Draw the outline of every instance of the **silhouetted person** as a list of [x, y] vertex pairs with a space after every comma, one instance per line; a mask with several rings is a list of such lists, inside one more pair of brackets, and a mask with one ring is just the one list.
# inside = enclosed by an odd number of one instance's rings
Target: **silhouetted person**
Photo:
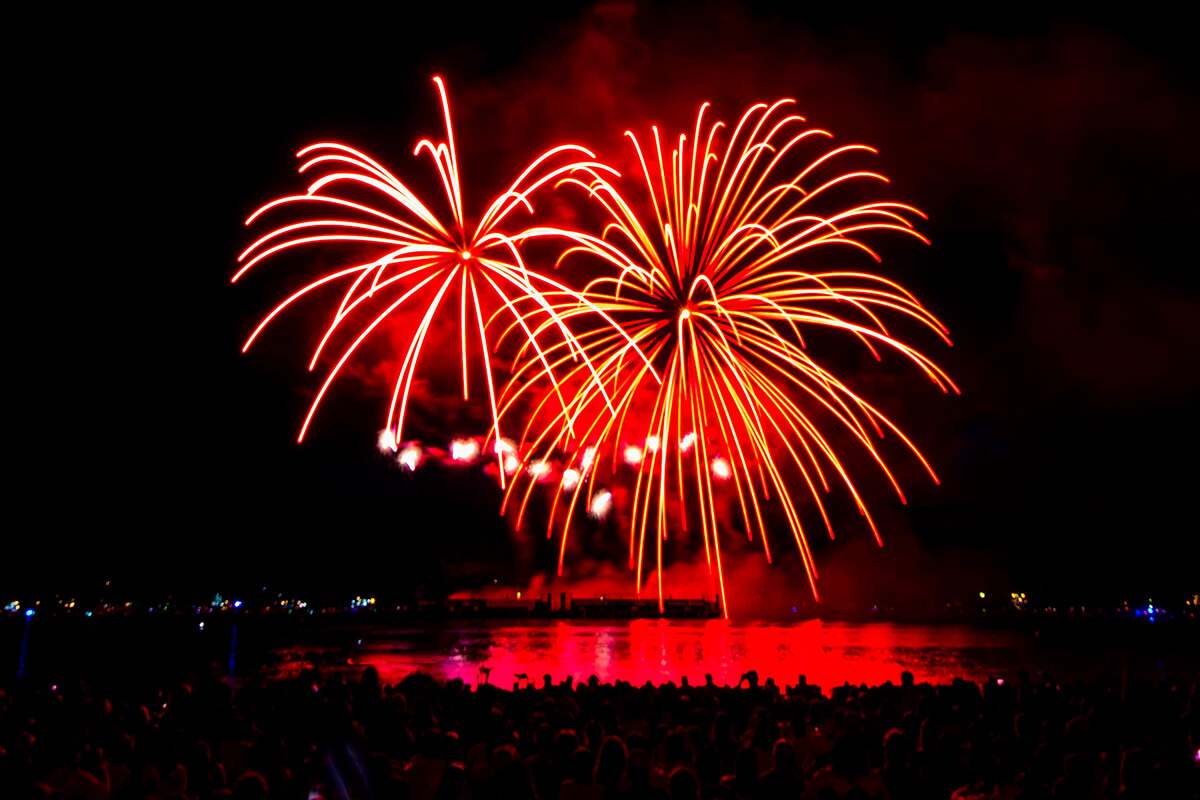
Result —
[[625, 745], [619, 737], [611, 736], [605, 738], [596, 761], [593, 779], [595, 783], [603, 788], [605, 800], [611, 800], [616, 797], [620, 787], [621, 778], [625, 773], [628, 757]]
[[700, 800], [700, 785], [697, 776], [691, 769], [684, 767], [676, 767], [669, 775], [669, 788], [670, 800]]
[[467, 773], [460, 764], [450, 764], [443, 774], [434, 795], [435, 800], [458, 800], [467, 782]]
[[499, 770], [493, 784], [495, 796], [513, 800], [538, 800], [530, 772], [526, 764], [520, 760], [512, 760]]
[[252, 771], [245, 773], [235, 781], [233, 792], [233, 800], [267, 800], [269, 795], [267, 781], [261, 774]]
[[652, 763], [646, 751], [639, 748], [630, 750], [626, 773], [627, 781], [629, 785], [617, 794], [618, 800], [670, 800], [668, 792], [660, 787], [651, 784]]
[[570, 764], [569, 777], [561, 783], [558, 798], [562, 800], [602, 800], [604, 796], [604, 787], [594, 782], [593, 778], [595, 767], [595, 760], [591, 751], [585, 747], [578, 747], [571, 757]]
[[907, 736], [900, 729], [892, 729], [884, 736], [884, 766], [877, 771], [887, 789], [888, 800], [920, 800], [922, 795], [918, 774], [911, 762], [911, 744]]
[[804, 782], [798, 774], [795, 750], [792, 744], [785, 739], [780, 739], [774, 744], [773, 751], [774, 766], [760, 776], [760, 797], [764, 800], [784, 800], [788, 798], [799, 798], [804, 788]]
[[721, 786], [730, 789], [739, 800], [758, 800], [759, 796], [758, 773], [758, 762], [753, 751], [748, 748], [744, 748], [737, 753], [734, 773], [721, 778]]
[[442, 739], [441, 732], [435, 728], [429, 728], [422, 733], [417, 742], [418, 754], [408, 765], [403, 774], [404, 781], [409, 784], [414, 800], [431, 800], [447, 766], [446, 762], [442, 755]]
[[834, 744], [831, 764], [816, 773], [809, 784], [806, 797], [819, 797], [823, 791], [832, 791], [836, 797], [849, 797], [853, 789], [870, 798], [883, 798], [886, 788], [883, 779], [869, 770], [869, 758], [863, 734], [847, 732], [838, 737]]

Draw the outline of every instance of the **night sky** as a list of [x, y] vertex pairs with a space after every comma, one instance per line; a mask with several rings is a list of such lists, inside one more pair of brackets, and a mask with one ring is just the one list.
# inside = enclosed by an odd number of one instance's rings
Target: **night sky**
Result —
[[[852, 527], [817, 551], [835, 596], [851, 597], [872, 585], [919, 585], [952, 595], [986, 585], [1089, 599], [1199, 590], [1200, 536], [1195, 520], [1200, 281], [1195, 250], [1200, 112], [1185, 26], [1151, 13], [1129, 18], [1023, 16], [919, 18], [875, 15], [845, 4], [768, 6], [614, 3], [557, 5], [549, 14], [507, 8], [358, 11], [337, 4], [319, 15], [219, 16], [201, 9], [152, 18], [107, 11], [27, 23], [21, 69], [12, 73], [6, 182], [11, 198], [7, 347], [10, 514], [0, 566], [0, 594], [92, 593], [109, 578], [131, 593], [204, 592], [268, 584], [299, 592], [405, 592], [430, 580], [455, 588], [495, 577], [522, 582], [489, 479], [433, 471], [405, 479], [374, 451], [388, 390], [355, 378], [341, 383], [302, 447], [294, 439], [320, 377], [305, 371], [304, 311], [244, 357], [239, 345], [284, 287], [269, 270], [231, 287], [236, 254], [252, 240], [241, 221], [262, 202], [302, 188], [293, 154], [311, 141], [342, 140], [365, 149], [404, 178], [428, 175], [429, 166], [410, 157], [416, 139], [442, 133], [432, 74], [448, 80], [468, 204], [492, 193], [532, 156], [559, 140], [579, 139], [613, 160], [627, 157], [620, 133], [657, 122], [674, 131], [707, 99], [727, 121], [753, 102], [792, 95], [811, 123], [881, 150], [869, 165], [892, 178], [889, 193], [926, 211], [932, 247], [884, 242], [882, 272], [909, 287], [951, 329], [952, 350], [929, 335], [916, 342], [960, 383], [962, 397], [944, 397], [913, 369], [843, 356], [855, 383], [894, 416], [940, 471], [940, 488], [901, 468], [911, 503], [902, 510], [881, 491], [871, 495], [887, 548], [876, 550], [866, 530]], [[419, 408], [428, 436], [483, 432], [468, 408]], [[765, 579], [803, 594], [803, 578], [786, 559]]]

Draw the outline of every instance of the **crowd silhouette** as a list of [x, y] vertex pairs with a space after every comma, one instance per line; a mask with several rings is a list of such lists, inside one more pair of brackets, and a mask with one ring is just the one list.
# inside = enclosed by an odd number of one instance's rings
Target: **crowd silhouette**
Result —
[[1195, 683], [1101, 679], [1060, 684], [1022, 672], [1009, 682], [916, 684], [909, 673], [878, 687], [844, 685], [824, 691], [800, 678], [795, 686], [779, 687], [748, 672], [737, 686], [617, 683], [524, 680], [512, 689], [439, 682], [420, 673], [386, 686], [370, 666], [355, 677], [309, 669], [288, 680], [251, 679], [235, 687], [218, 674], [155, 688], [100, 688], [81, 683], [0, 693], [0, 797], [21, 800], [479, 800], [773, 800], [777, 798], [931, 798], [1097, 799], [1200, 798], [1200, 729], [1197, 724]]

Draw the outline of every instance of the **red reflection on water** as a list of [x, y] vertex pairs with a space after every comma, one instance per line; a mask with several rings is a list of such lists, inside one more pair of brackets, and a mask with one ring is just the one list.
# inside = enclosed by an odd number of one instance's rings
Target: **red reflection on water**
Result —
[[[810, 683], [826, 687], [846, 682], [876, 684], [898, 680], [902, 670], [910, 670], [918, 682], [946, 683], [956, 677], [980, 681], [1013, 670], [1022, 660], [1020, 636], [959, 626], [828, 623], [817, 620], [794, 624], [737, 624], [721, 620], [701, 621], [638, 620], [606, 623], [551, 621], [489, 627], [481, 623], [436, 629], [380, 630], [354, 650], [354, 671], [374, 665], [383, 681], [391, 684], [418, 670], [442, 679], [461, 679], [470, 685], [480, 682], [486, 667], [491, 684], [509, 688], [521, 674], [538, 683], [548, 673], [556, 683], [570, 676], [581, 682], [594, 674], [604, 683], [622, 679], [637, 684], [668, 681], [702, 683], [709, 672], [717, 684], [736, 684], [746, 670], [755, 669], [761, 682], [772, 677], [778, 686], [794, 685], [802, 673]], [[294, 648], [282, 655], [297, 670], [304, 648]]]

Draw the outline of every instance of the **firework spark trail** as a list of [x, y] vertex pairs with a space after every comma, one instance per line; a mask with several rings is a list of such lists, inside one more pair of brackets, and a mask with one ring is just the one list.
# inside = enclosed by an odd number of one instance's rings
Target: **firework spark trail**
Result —
[[[668, 534], [668, 501], [672, 488], [678, 497], [680, 525], [686, 530], [689, 504], [695, 505], [708, 564], [728, 616], [713, 480], [731, 482], [749, 539], [757, 534], [769, 562], [772, 557], [762, 505], [773, 498], [781, 508], [817, 599], [817, 569], [784, 471], [798, 471], [832, 538], [834, 532], [822, 498], [833, 478], [842, 482], [881, 545], [875, 522], [834, 448], [806, 406], [833, 418], [869, 452], [903, 502], [904, 495], [874, 441], [888, 430], [904, 441], [936, 482], [936, 474], [912, 442], [888, 418], [807, 354], [803, 328], [826, 328], [850, 333], [880, 360], [879, 345], [896, 350], [917, 365], [942, 391], [958, 390], [946, 374], [924, 355], [892, 336], [880, 316], [892, 313], [918, 321], [949, 343], [946, 329], [913, 295], [885, 277], [850, 271], [806, 272], [797, 263], [820, 245], [845, 245], [881, 259], [864, 238], [874, 231], [897, 231], [929, 243], [911, 224], [920, 211], [900, 202], [873, 202], [821, 215], [815, 201], [846, 182], [888, 181], [876, 172], [853, 171], [818, 179], [839, 155], [875, 149], [857, 144], [830, 149], [795, 172], [783, 171], [802, 143], [832, 137], [787, 111], [793, 100], [751, 106], [739, 121], [722, 152], [715, 144], [723, 122], [703, 130], [707, 103], [701, 107], [691, 141], [682, 133], [666, 159], [657, 126], [647, 148], [629, 131], [654, 216], [643, 221], [605, 173], [582, 171], [558, 182], [582, 187], [609, 219], [601, 235], [559, 231], [570, 240], [559, 260], [580, 252], [606, 261], [617, 273], [592, 280], [582, 294], [622, 325], [629, 339], [601, 327], [577, 332], [574, 341], [550, 345], [534, 359], [526, 346], [500, 401], [501, 418], [538, 390], [553, 370], [565, 369], [559, 384], [570, 398], [559, 407], [543, 395], [526, 424], [519, 448], [540, 462], [560, 453], [565, 467], [552, 503], [547, 535], [552, 537], [560, 496], [567, 498], [557, 566], [561, 575], [570, 523], [581, 497], [585, 509], [611, 497], [598, 478], [602, 459], [636, 470], [630, 519], [630, 562], [641, 594], [648, 543], [652, 543], [660, 611], [663, 607], [662, 544]], [[585, 311], [575, 295], [546, 293], [562, 322]], [[591, 381], [569, 361], [574, 344], [582, 346], [603, 382]], [[534, 485], [529, 481], [517, 511], [519, 525]], [[615, 413], [599, 404], [601, 386], [607, 387]], [[506, 490], [505, 505], [517, 497], [517, 480]], [[647, 414], [637, 398], [654, 395]], [[651, 364], [661, 367], [661, 381], [651, 373]], [[641, 350], [650, 363], [632, 357]]]
[[[469, 399], [468, 361], [469, 341], [477, 336], [482, 350], [494, 440], [501, 441], [494, 380], [488, 355], [492, 351], [480, 298], [490, 291], [528, 337], [533, 337], [531, 327], [556, 331], [575, 365], [587, 355], [541, 294], [544, 289], [571, 298], [586, 309], [591, 302], [560, 283], [526, 267], [517, 243], [539, 235], [563, 235], [567, 232], [545, 227], [538, 233], [505, 234], [503, 226], [518, 206], [533, 211], [529, 196], [540, 187], [582, 169], [591, 177], [615, 171], [595, 161], [592, 152], [577, 145], [561, 145], [541, 153], [487, 209], [474, 225], [465, 216], [450, 109], [443, 81], [435, 76], [446, 126], [446, 142], [419, 141], [413, 155], [428, 154], [436, 167], [450, 211], [448, 220], [441, 220], [409, 187], [364, 153], [339, 143], [318, 143], [299, 151], [300, 173], [320, 172], [304, 194], [285, 196], [268, 203], [251, 215], [246, 225], [279, 208], [317, 212], [301, 221], [277, 227], [254, 241], [237, 259], [243, 264], [231, 280], [235, 282], [263, 260], [295, 247], [333, 243], [374, 249], [374, 258], [321, 276], [287, 297], [265, 316], [244, 344], [244, 353], [272, 320], [295, 302], [331, 283], [347, 286], [308, 364], [314, 370], [332, 336], [348, 327], [356, 335], [329, 370], [301, 426], [297, 441], [303, 441], [320, 403], [343, 367], [369, 335], [401, 309], [433, 294], [410, 339], [393, 391], [384, 429], [392, 451], [400, 444], [413, 380], [424, 343], [435, 317], [457, 288], [464, 401]], [[546, 373], [553, 376], [538, 342], [527, 340]], [[365, 197], [385, 202], [380, 208], [358, 201]], [[497, 450], [503, 482], [503, 455]]]

